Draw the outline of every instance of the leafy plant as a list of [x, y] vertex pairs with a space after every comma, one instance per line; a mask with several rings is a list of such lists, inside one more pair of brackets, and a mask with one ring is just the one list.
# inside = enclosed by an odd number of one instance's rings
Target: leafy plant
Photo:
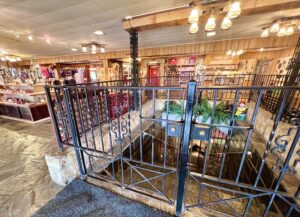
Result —
[[[182, 101], [179, 103], [178, 103], [175, 101], [170, 101], [169, 104], [169, 112], [170, 114], [174, 114], [183, 115], [184, 112], [183, 107], [183, 101]], [[163, 110], [164, 112], [168, 112], [167, 111], [168, 102], [165, 102]]]
[[[230, 119], [231, 114], [231, 110], [229, 105], [228, 103], [220, 102], [216, 107], [214, 115], [214, 123], [220, 124], [221, 123], [226, 123], [228, 119]], [[202, 121], [205, 122], [212, 116], [212, 108], [207, 99], [202, 99], [194, 108], [194, 114], [197, 115], [202, 116]]]

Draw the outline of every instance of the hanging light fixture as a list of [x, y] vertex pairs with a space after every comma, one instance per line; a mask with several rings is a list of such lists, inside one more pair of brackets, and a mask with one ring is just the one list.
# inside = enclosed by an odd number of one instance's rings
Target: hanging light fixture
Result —
[[230, 8], [228, 12], [228, 17], [231, 19], [237, 18], [241, 13], [240, 1], [239, 3], [239, 1], [234, 1], [230, 6]]
[[242, 50], [238, 50], [236, 54], [239, 55], [243, 54], [245, 52]]
[[197, 9], [199, 8], [196, 8], [192, 9], [192, 10], [188, 18], [188, 22], [191, 23], [193, 23], [198, 22], [199, 18], [199, 16], [203, 15], [202, 14], [202, 10]]
[[261, 37], [268, 37], [269, 35], [269, 31], [266, 27], [266, 30], [265, 28], [261, 34]]
[[104, 47], [100, 47], [100, 53], [105, 53], [105, 48]]
[[286, 35], [286, 30], [283, 26], [282, 28], [280, 28], [279, 32], [277, 34], [278, 37], [281, 37]]
[[221, 27], [222, 30], [226, 30], [231, 28], [232, 24], [232, 23], [231, 19], [227, 16], [225, 16], [222, 22]]
[[213, 13], [209, 18], [205, 26], [205, 29], [207, 32], [212, 31], [214, 30], [216, 26], [215, 17], [214, 18]]
[[193, 34], [197, 33], [199, 29], [198, 24], [199, 23], [192, 23], [189, 30], [190, 33]]
[[216, 32], [214, 31], [209, 31], [211, 32], [207, 32], [207, 37], [211, 37], [216, 35]]
[[92, 51], [96, 51], [97, 48], [95, 44], [92, 44], [91, 49], [92, 47]]
[[271, 33], [276, 33], [280, 30], [280, 26], [278, 22], [276, 22], [272, 24], [270, 30]]
[[291, 26], [289, 26], [286, 31], [286, 35], [289, 36], [293, 34], [294, 32], [294, 28]]
[[87, 47], [86, 46], [82, 46], [82, 52], [85, 53], [87, 52]]
[[227, 56], [230, 56], [232, 53], [231, 49], [230, 51], [229, 49], [226, 53]]

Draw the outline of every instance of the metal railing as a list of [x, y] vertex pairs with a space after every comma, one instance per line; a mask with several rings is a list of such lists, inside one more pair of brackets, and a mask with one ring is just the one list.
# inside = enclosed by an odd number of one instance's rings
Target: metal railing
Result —
[[[66, 143], [74, 145], [81, 176], [88, 176], [115, 184], [155, 198], [174, 206], [179, 217], [184, 209], [193, 212], [208, 210], [234, 216], [246, 216], [250, 214], [260, 216], [276, 215], [281, 216], [295, 216], [300, 213], [298, 202], [300, 194], [297, 170], [299, 159], [299, 139], [300, 135], [299, 122], [294, 126], [289, 124], [286, 132], [282, 132], [281, 119], [288, 106], [293, 92], [297, 97], [300, 91], [300, 87], [251, 86], [245, 86], [244, 80], [241, 86], [203, 86], [197, 81], [189, 82], [182, 85], [156, 86], [157, 80], [150, 83], [148, 78], [137, 87], [120, 85], [114, 86], [95, 84], [67, 86], [47, 86], [46, 89], [53, 122], [64, 128], [57, 132], [62, 145]], [[254, 132], [254, 128], [261, 123], [257, 121], [257, 116], [266, 110], [261, 108], [265, 95], [272, 92], [278, 94], [280, 103], [274, 119], [270, 124], [271, 129], [267, 142]], [[246, 101], [253, 105], [252, 112], [243, 113], [242, 106]], [[134, 99], [135, 93], [138, 100], [135, 108]], [[169, 77], [164, 81], [169, 83]]]

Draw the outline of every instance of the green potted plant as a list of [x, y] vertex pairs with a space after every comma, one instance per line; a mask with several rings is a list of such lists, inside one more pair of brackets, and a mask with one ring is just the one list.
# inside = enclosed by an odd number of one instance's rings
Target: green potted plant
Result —
[[[184, 109], [183, 102], [182, 100], [179, 104], [177, 101], [170, 101], [169, 104], [169, 110], [167, 109], [168, 103], [169, 102], [165, 102], [162, 114], [162, 119], [166, 119], [174, 121], [181, 121], [184, 113]], [[163, 121], [162, 124], [163, 127], [165, 127], [167, 122]]]

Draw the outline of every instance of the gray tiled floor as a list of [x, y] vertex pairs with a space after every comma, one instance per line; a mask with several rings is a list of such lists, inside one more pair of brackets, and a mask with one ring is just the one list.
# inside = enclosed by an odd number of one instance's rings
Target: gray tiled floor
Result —
[[30, 216], [59, 192], [61, 188], [53, 183], [50, 178], [44, 158], [45, 154], [50, 152], [57, 151], [56, 143], [50, 120], [44, 123], [32, 124], [9, 120], [0, 118], [0, 217], [23, 217]]

